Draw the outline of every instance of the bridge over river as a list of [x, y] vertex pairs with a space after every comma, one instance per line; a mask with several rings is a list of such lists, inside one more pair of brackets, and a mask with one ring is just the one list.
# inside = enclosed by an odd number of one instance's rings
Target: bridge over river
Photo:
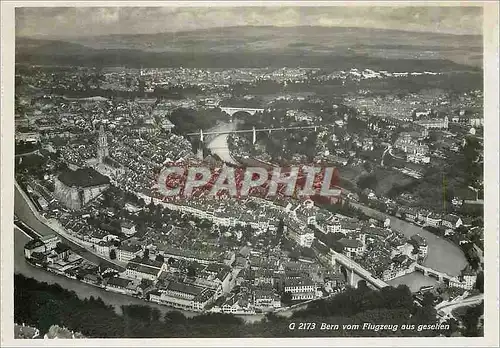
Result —
[[435, 272], [446, 274], [451, 277], [458, 276], [467, 265], [467, 261], [463, 252], [458, 246], [445, 239], [435, 235], [419, 226], [357, 203], [351, 202], [352, 206], [359, 209], [369, 216], [376, 219], [383, 221], [388, 217], [390, 221], [390, 225], [392, 229], [401, 233], [408, 238], [416, 234], [418, 234], [426, 240], [428, 245], [428, 251], [427, 256], [423, 264], [427, 269], [437, 271]]
[[364, 280], [368, 286], [373, 288], [380, 289], [389, 286], [387, 283], [373, 276], [370, 272], [365, 269], [355, 261], [340, 253], [335, 252], [334, 250], [329, 250], [332, 258], [332, 264], [340, 263], [343, 266], [347, 273], [347, 279], [350, 286], [357, 288], [360, 281]]
[[[408, 238], [416, 234], [420, 234], [428, 242], [428, 254], [422, 267], [441, 278], [445, 275], [449, 277], [457, 277], [467, 265], [467, 261], [464, 254], [460, 248], [451, 242], [439, 237], [424, 229], [411, 223], [386, 214], [363, 205], [351, 202], [353, 206], [360, 209], [369, 216], [383, 221], [388, 217], [391, 222], [391, 228], [403, 234]], [[227, 143], [227, 134], [219, 134], [208, 144], [212, 151], [228, 162], [237, 163], [231, 155]], [[380, 280], [376, 281], [371, 279], [371, 275], [365, 269], [363, 273], [362, 267], [358, 265], [360, 269], [354, 265], [350, 259], [344, 260], [340, 256], [336, 259], [343, 264], [348, 264], [346, 269], [353, 269], [352, 276], [353, 283], [357, 283], [356, 281], [357, 277], [366, 276], [367, 283], [379, 288], [388, 285]], [[220, 131], [229, 133], [235, 129], [236, 123], [221, 125]], [[394, 279], [389, 282], [393, 283], [398, 279]], [[411, 277], [410, 273], [403, 277]], [[209, 131], [216, 131], [214, 128]]]

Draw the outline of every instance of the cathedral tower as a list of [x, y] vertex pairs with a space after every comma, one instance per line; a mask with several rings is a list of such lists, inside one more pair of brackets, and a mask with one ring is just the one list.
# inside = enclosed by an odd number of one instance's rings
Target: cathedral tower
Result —
[[101, 125], [99, 131], [98, 143], [97, 156], [99, 163], [103, 163], [104, 158], [109, 156], [109, 152], [107, 140], [107, 137], [105, 133], [103, 125]]

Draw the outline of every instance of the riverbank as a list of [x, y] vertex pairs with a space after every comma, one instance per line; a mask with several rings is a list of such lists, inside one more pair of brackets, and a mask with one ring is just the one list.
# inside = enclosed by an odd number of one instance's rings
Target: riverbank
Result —
[[29, 198], [19, 185], [15, 181], [14, 200], [14, 210], [15, 214], [19, 220], [42, 236], [53, 235], [58, 235], [64, 243], [68, 244], [73, 250], [86, 259], [96, 264], [102, 264], [108, 267], [122, 271], [126, 268], [97, 254], [86, 248], [82, 244], [68, 238], [58, 229], [54, 229], [51, 222], [43, 217], [37, 210]]
[[391, 286], [396, 287], [400, 285], [405, 285], [409, 288], [412, 293], [418, 292], [422, 286], [434, 286], [440, 283], [439, 281], [431, 277], [426, 276], [420, 272], [416, 271], [415, 272], [409, 273], [399, 277], [394, 278], [386, 282]]
[[[227, 140], [229, 133], [227, 134], [221, 134], [216, 136], [208, 143], [207, 148], [213, 153], [218, 155], [221, 160], [227, 163], [235, 165], [240, 164], [232, 156], [227, 146]], [[222, 123], [218, 124], [215, 128], [210, 130], [214, 132], [230, 132], [235, 130], [237, 125], [237, 121], [230, 123]]]
[[460, 275], [461, 271], [467, 266], [467, 260], [462, 250], [457, 246], [451, 242], [433, 234], [419, 226], [373, 209], [357, 203], [351, 202], [351, 206], [357, 208], [370, 217], [383, 221], [388, 217], [390, 220], [390, 227], [395, 230], [401, 233], [408, 238], [416, 234], [418, 234], [427, 240], [428, 247], [428, 253], [423, 265], [437, 271], [445, 273], [453, 277]]
[[[418, 234], [425, 238], [428, 244], [428, 252], [423, 265], [430, 268], [447, 274], [453, 277], [460, 275], [462, 270], [468, 265], [467, 260], [463, 252], [459, 247], [447, 240], [435, 235], [430, 232], [410, 223], [389, 215], [357, 203], [351, 202], [352, 206], [359, 209], [369, 216], [383, 221], [388, 217], [391, 222], [391, 228], [409, 238], [414, 235]], [[388, 283], [397, 285], [401, 284], [405, 284], [412, 288], [420, 287], [433, 283], [433, 280], [419, 274], [411, 273], [395, 279]], [[214, 149], [214, 151], [217, 155], [221, 154], [230, 153], [226, 137], [226, 143]], [[255, 159], [248, 159], [247, 164], [255, 164]]]
[[[180, 312], [189, 318], [207, 313], [179, 309], [167, 306], [136, 297], [106, 290], [102, 287], [97, 285], [87, 283], [68, 276], [49, 271], [41, 267], [30, 264], [24, 257], [24, 246], [31, 238], [25, 234], [20, 229], [14, 228], [14, 273], [23, 275], [26, 277], [50, 284], [57, 284], [66, 289], [75, 292], [80, 299], [89, 299], [90, 297], [99, 298], [114, 308], [116, 313], [121, 315], [121, 306], [126, 305], [147, 305], [154, 308], [160, 309], [163, 315], [170, 312], [175, 311]], [[234, 316], [240, 318], [246, 322], [251, 323], [259, 321], [264, 318], [265, 314], [238, 314]]]
[[[14, 234], [14, 272], [36, 280], [50, 284], [58, 284], [67, 290], [75, 292], [80, 299], [88, 299], [92, 297], [96, 298], [100, 297], [104, 302], [112, 306], [118, 314], [121, 314], [121, 306], [133, 304], [138, 305], [143, 305], [147, 304], [153, 307], [160, 309], [164, 314], [173, 310], [173, 309], [153, 303], [147, 303], [142, 300], [118, 293], [107, 292], [103, 289], [80, 281], [55, 274], [30, 265], [24, 258], [24, 245], [30, 240], [20, 229], [15, 229]], [[188, 317], [194, 316], [191, 313], [182, 311], [181, 312]]]
[[[46, 219], [39, 214], [34, 206], [30, 205], [29, 197], [24, 193], [20, 187], [16, 186], [15, 192], [16, 198], [16, 216], [29, 227], [35, 230], [42, 235], [56, 234], [78, 254], [88, 260], [96, 264], [102, 264], [104, 260], [109, 266], [109, 261], [91, 252], [84, 246], [60, 226], [57, 221], [51, 221]], [[46, 278], [50, 279], [50, 283], [66, 284], [63, 287], [76, 291], [78, 286], [67, 281], [76, 282], [101, 292], [101, 294], [92, 296], [102, 297], [113, 293], [108, 291], [101, 287], [86, 283], [64, 275], [53, 273], [43, 269], [38, 269], [39, 272], [26, 272], [29, 273], [36, 273], [35, 279], [40, 280], [40, 271], [57, 277], [61, 279], [57, 280], [46, 276], [41, 277], [44, 282]], [[196, 316], [204, 313], [170, 307], [143, 299], [136, 298], [132, 296], [116, 293], [116, 295], [123, 296], [140, 301], [143, 304], [153, 304], [169, 309], [166, 311], [178, 310], [189, 316]], [[265, 317], [265, 313], [249, 313], [241, 314], [239, 313], [234, 316], [241, 318], [246, 322], [257, 322]], [[20, 245], [16, 245], [18, 256], [22, 258], [21, 264], [27, 263], [24, 257], [24, 245], [29, 239]], [[279, 313], [283, 316], [290, 316], [297, 308], [282, 308]], [[119, 271], [125, 270], [121, 265], [112, 264], [115, 268], [120, 268]], [[22, 231], [17, 229], [18, 233], [28, 238]], [[299, 304], [301, 309], [308, 304]], [[37, 225], [41, 230], [33, 228]], [[41, 219], [48, 221], [44, 224]], [[29, 276], [31, 275], [21, 272], [24, 275]]]

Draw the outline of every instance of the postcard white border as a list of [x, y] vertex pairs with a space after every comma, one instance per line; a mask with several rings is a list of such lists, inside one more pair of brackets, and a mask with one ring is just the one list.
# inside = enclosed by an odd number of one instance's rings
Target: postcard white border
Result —
[[[498, 298], [498, 230], [499, 224], [498, 213], [499, 191], [498, 181], [499, 155], [499, 69], [498, 65], [499, 29], [499, 4], [495, 1], [446, 1], [436, 2], [414, 1], [371, 1], [343, 2], [321, 1], [267, 1], [263, 2], [251, 1], [233, 2], [229, 1], [79, 1], [1, 1], [1, 78], [2, 84], [1, 115], [1, 189], [0, 193], [1, 219], [1, 329], [0, 333], [2, 346], [22, 347], [55, 346], [101, 346], [105, 347], [146, 346], [158, 347], [171, 346], [204, 346], [217, 347], [250, 346], [262, 347], [269, 346], [387, 346], [498, 346], [499, 307]], [[485, 245], [485, 338], [302, 338], [200, 339], [97, 339], [75, 340], [13, 340], [13, 237], [12, 228], [13, 224], [14, 170], [14, 119], [13, 115], [14, 95], [14, 46], [15, 40], [14, 7], [44, 7], [81, 6], [90, 7], [133, 6], [137, 7], [160, 6], [187, 6], [191, 7], [214, 6], [290, 6], [448, 6], [482, 6], [484, 13], [483, 35], [484, 41], [485, 165]]]

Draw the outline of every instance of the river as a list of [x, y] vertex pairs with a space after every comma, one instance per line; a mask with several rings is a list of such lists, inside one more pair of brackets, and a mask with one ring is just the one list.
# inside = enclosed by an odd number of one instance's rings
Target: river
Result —
[[[22, 194], [17, 186], [15, 186], [14, 207], [15, 213], [21, 221], [22, 221], [28, 226], [40, 234], [45, 236], [57, 233], [48, 226], [41, 222], [34, 214], [25, 198]], [[120, 271], [124, 270], [124, 267], [119, 267], [100, 257], [86, 250], [67, 239], [61, 237], [61, 240], [68, 245], [79, 254], [90, 261], [96, 264], [102, 264]]]
[[[224, 162], [233, 164], [237, 165], [238, 163], [231, 155], [227, 143], [227, 141], [229, 134], [222, 134], [216, 136], [209, 142], [207, 146], [211, 151], [213, 153], [217, 154]], [[211, 129], [211, 131], [218, 132], [227, 132], [235, 130], [237, 124], [236, 120], [230, 123], [221, 123], [217, 125], [214, 129]]]
[[[118, 314], [122, 314], [121, 305], [147, 305], [160, 310], [163, 317], [166, 313], [174, 310], [181, 312], [187, 317], [194, 317], [200, 313], [175, 309], [122, 294], [107, 291], [101, 288], [95, 287], [77, 280], [58, 275], [33, 266], [26, 262], [24, 258], [24, 245], [31, 239], [18, 228], [15, 228], [14, 235], [14, 272], [39, 281], [51, 284], [58, 284], [65, 289], [70, 291], [74, 291], [80, 299], [89, 298], [92, 296], [95, 298], [99, 297], [107, 304], [112, 306]], [[261, 313], [254, 315], [235, 315], [249, 323], [259, 321], [264, 317]]]
[[[27, 277], [51, 284], [57, 283], [67, 290], [74, 291], [79, 298], [83, 299], [92, 296], [99, 297], [107, 304], [113, 306], [118, 314], [121, 314], [121, 306], [134, 304], [139, 305], [148, 305], [152, 307], [157, 308], [164, 314], [174, 310], [181, 312], [187, 317], [192, 317], [200, 314], [199, 313], [175, 309], [129, 296], [117, 293], [109, 292], [103, 289], [95, 287], [77, 280], [72, 279], [57, 275], [30, 265], [25, 261], [24, 254], [24, 245], [31, 239], [16, 227], [13, 232], [14, 234], [14, 272], [22, 274]], [[43, 235], [55, 234], [55, 232], [36, 218], [25, 199], [16, 186], [15, 191], [15, 213], [20, 220], [33, 229]], [[95, 263], [103, 262], [103, 259], [99, 258], [95, 255], [65, 240], [66, 243], [77, 249], [79, 254]], [[254, 315], [235, 315], [248, 322], [260, 321], [263, 317], [262, 313]]]
[[[48, 283], [57, 283], [69, 290], [74, 291], [80, 298], [101, 297], [105, 303], [112, 305], [119, 314], [122, 305], [133, 304], [146, 304], [159, 309], [164, 313], [174, 310], [168, 307], [148, 302], [125, 295], [109, 292], [78, 281], [53, 274], [31, 266], [24, 259], [24, 244], [29, 240], [27, 236], [16, 228], [14, 239], [15, 245], [14, 258], [15, 256], [15, 272]], [[361, 205], [352, 203], [353, 205], [361, 209], [368, 215], [374, 217], [389, 217], [391, 221], [391, 227], [409, 237], [418, 233], [427, 240], [429, 247], [428, 255], [424, 265], [453, 276], [458, 275], [467, 263], [464, 254], [456, 245], [433, 234], [415, 225]], [[53, 230], [38, 220], [29, 207], [25, 199], [16, 186], [15, 191], [15, 212], [19, 219], [42, 235], [53, 234]], [[419, 271], [391, 280], [388, 284], [396, 286], [400, 284], [407, 284], [412, 291], [416, 291], [422, 286], [435, 284], [436, 282], [433, 278], [425, 277]], [[227, 143], [228, 134], [217, 135], [207, 146], [225, 161], [231, 163], [236, 163], [230, 153]], [[220, 124], [217, 131], [229, 131], [235, 128], [235, 123]], [[103, 260], [91, 253], [84, 251], [82, 255], [95, 263]], [[241, 316], [245, 321], [250, 322], [262, 319], [262, 315]], [[180, 311], [190, 318], [198, 313]]]
[[391, 228], [403, 234], [408, 238], [416, 234], [420, 234], [428, 242], [428, 253], [424, 265], [435, 270], [446, 273], [451, 276], [458, 276], [463, 268], [467, 266], [467, 261], [463, 252], [459, 247], [451, 242], [440, 237], [418, 226], [411, 223], [383, 213], [360, 204], [355, 203], [351, 203], [351, 205], [362, 210], [366, 214], [371, 217], [382, 219], [389, 218], [391, 222]]
[[395, 278], [386, 282], [390, 285], [396, 287], [402, 284], [407, 285], [412, 292], [417, 292], [421, 287], [426, 286], [433, 286], [439, 283], [436, 279], [424, 275], [420, 272], [413, 272], [403, 276]]
[[[384, 219], [388, 217], [391, 222], [391, 227], [395, 230], [403, 234], [408, 238], [416, 234], [420, 234], [428, 242], [428, 253], [424, 265], [433, 269], [455, 276], [459, 275], [462, 269], [466, 267], [467, 261], [463, 252], [458, 246], [449, 241], [437, 236], [422, 228], [406, 221], [401, 220], [360, 204], [350, 203], [355, 207], [360, 209], [366, 214], [372, 217]], [[389, 282], [392, 285], [406, 284], [413, 290], [418, 290], [421, 286], [432, 285], [436, 283], [433, 278], [427, 277], [418, 272], [414, 272], [394, 279]], [[227, 142], [227, 135], [220, 135], [213, 140], [209, 145], [213, 152], [222, 158], [234, 161], [230, 153]], [[235, 123], [219, 125], [223, 130], [234, 129]]]
[[[89, 298], [92, 296], [96, 298], [99, 297], [108, 305], [112, 305], [117, 313], [121, 315], [121, 305], [148, 305], [152, 307], [157, 308], [164, 314], [172, 310], [171, 308], [142, 300], [121, 294], [106, 291], [103, 289], [92, 286], [77, 280], [72, 279], [51, 273], [42, 269], [37, 268], [27, 263], [24, 258], [24, 245], [31, 239], [20, 230], [15, 227], [14, 238], [14, 271], [27, 277], [33, 278], [39, 281], [51, 284], [58, 284], [62, 287], [70, 291], [74, 291], [80, 299]], [[180, 311], [186, 316], [191, 317], [197, 313]]]

